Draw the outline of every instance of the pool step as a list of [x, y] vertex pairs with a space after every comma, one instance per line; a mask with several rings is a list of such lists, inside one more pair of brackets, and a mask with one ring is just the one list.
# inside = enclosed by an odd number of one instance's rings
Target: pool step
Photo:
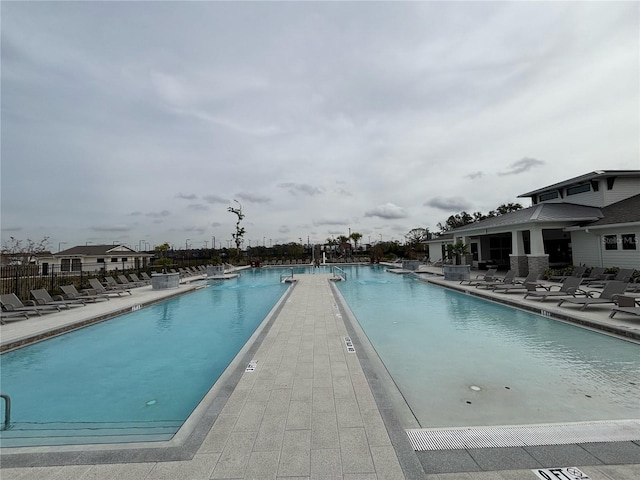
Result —
[[163, 441], [170, 440], [183, 423], [179, 421], [169, 421], [167, 422], [119, 422], [115, 423], [105, 422], [93, 422], [71, 423], [67, 422], [51, 423], [12, 423], [11, 428], [0, 432], [0, 447], [42, 446], [90, 444], [123, 443]]

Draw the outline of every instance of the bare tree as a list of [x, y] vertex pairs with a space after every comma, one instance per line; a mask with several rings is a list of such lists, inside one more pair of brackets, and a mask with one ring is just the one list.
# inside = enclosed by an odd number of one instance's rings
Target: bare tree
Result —
[[41, 254], [48, 252], [49, 237], [45, 237], [37, 243], [31, 239], [21, 240], [12, 236], [3, 243], [1, 252], [3, 257], [5, 257], [9, 263], [19, 265], [27, 265], [35, 261], [35, 257]]
[[237, 217], [236, 228], [236, 232], [231, 236], [234, 238], [234, 242], [236, 246], [236, 254], [237, 258], [240, 258], [241, 252], [241, 246], [243, 242], [243, 237], [245, 233], [244, 227], [241, 227], [240, 224], [244, 217], [241, 204], [237, 200], [233, 200], [238, 204], [238, 208], [228, 207], [228, 211], [235, 214]]

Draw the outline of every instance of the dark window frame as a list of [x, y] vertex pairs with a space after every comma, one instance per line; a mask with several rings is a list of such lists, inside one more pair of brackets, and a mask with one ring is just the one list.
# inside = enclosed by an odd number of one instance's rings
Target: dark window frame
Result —
[[638, 244], [637, 238], [635, 233], [630, 233], [628, 234], [621, 234], [622, 251], [623, 250], [637, 250], [637, 242]]
[[617, 235], [615, 234], [613, 235], [605, 235], [603, 236], [604, 246], [605, 250], [611, 251], [614, 250], [618, 250], [618, 244]]
[[590, 192], [591, 190], [591, 184], [589, 183], [584, 183], [586, 184], [575, 185], [577, 186], [572, 186], [567, 188], [566, 191], [567, 196], [574, 195], [576, 195], [582, 193]]

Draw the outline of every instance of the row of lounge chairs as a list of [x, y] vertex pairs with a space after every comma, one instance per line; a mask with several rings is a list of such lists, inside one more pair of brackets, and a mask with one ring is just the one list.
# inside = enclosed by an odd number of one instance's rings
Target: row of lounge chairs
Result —
[[151, 277], [143, 271], [139, 277], [135, 274], [130, 274], [128, 279], [124, 274], [118, 275], [119, 283], [112, 276], [105, 277], [105, 283], [100, 282], [97, 278], [89, 279], [90, 289], [78, 291], [74, 284], [60, 286], [63, 295], [51, 296], [46, 289], [35, 289], [30, 291], [32, 299], [23, 303], [14, 293], [0, 295], [0, 303], [2, 307], [0, 323], [3, 324], [7, 321], [20, 320], [49, 313], [53, 313], [74, 307], [86, 306], [87, 303], [94, 303], [98, 301], [108, 301], [112, 297], [118, 297], [128, 293], [132, 294], [131, 289], [151, 284]]
[[[602, 304], [614, 304], [610, 317], [614, 316], [617, 312], [622, 312], [640, 316], [640, 307], [636, 305], [640, 299], [630, 295], [640, 292], [640, 283], [632, 282], [634, 270], [630, 269], [622, 269], [615, 275], [605, 276], [604, 269], [597, 269], [593, 268], [590, 277], [582, 277], [579, 269], [576, 275], [564, 277], [561, 284], [557, 285], [540, 283], [536, 275], [531, 274], [522, 280], [517, 280], [511, 270], [502, 278], [496, 276], [497, 269], [491, 269], [483, 275], [478, 275], [473, 279], [460, 281], [462, 285], [473, 286], [477, 288], [490, 290], [496, 293], [524, 293], [524, 299], [537, 299], [543, 302], [549, 298], [559, 299], [558, 306], [565, 304], [579, 305], [581, 310], [585, 310], [589, 305]], [[600, 291], [591, 289], [599, 287]]]

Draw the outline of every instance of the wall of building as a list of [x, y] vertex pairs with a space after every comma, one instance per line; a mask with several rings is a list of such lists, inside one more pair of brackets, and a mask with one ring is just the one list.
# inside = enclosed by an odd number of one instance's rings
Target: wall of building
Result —
[[636, 195], [640, 192], [640, 178], [618, 177], [615, 181], [612, 190], [607, 190], [606, 180], [603, 179], [601, 187], [604, 193], [604, 205], [606, 206]]
[[[640, 240], [640, 228], [636, 227], [626, 228], [615, 228], [591, 230], [588, 234], [584, 231], [576, 231], [571, 233], [573, 256], [573, 261], [575, 265], [582, 265], [603, 267], [607, 268], [612, 267], [629, 268], [640, 269], [640, 244], [636, 243]], [[624, 249], [622, 243], [622, 234], [635, 234], [635, 249]], [[611, 237], [615, 237], [616, 249], [607, 249], [607, 242], [611, 243]]]

